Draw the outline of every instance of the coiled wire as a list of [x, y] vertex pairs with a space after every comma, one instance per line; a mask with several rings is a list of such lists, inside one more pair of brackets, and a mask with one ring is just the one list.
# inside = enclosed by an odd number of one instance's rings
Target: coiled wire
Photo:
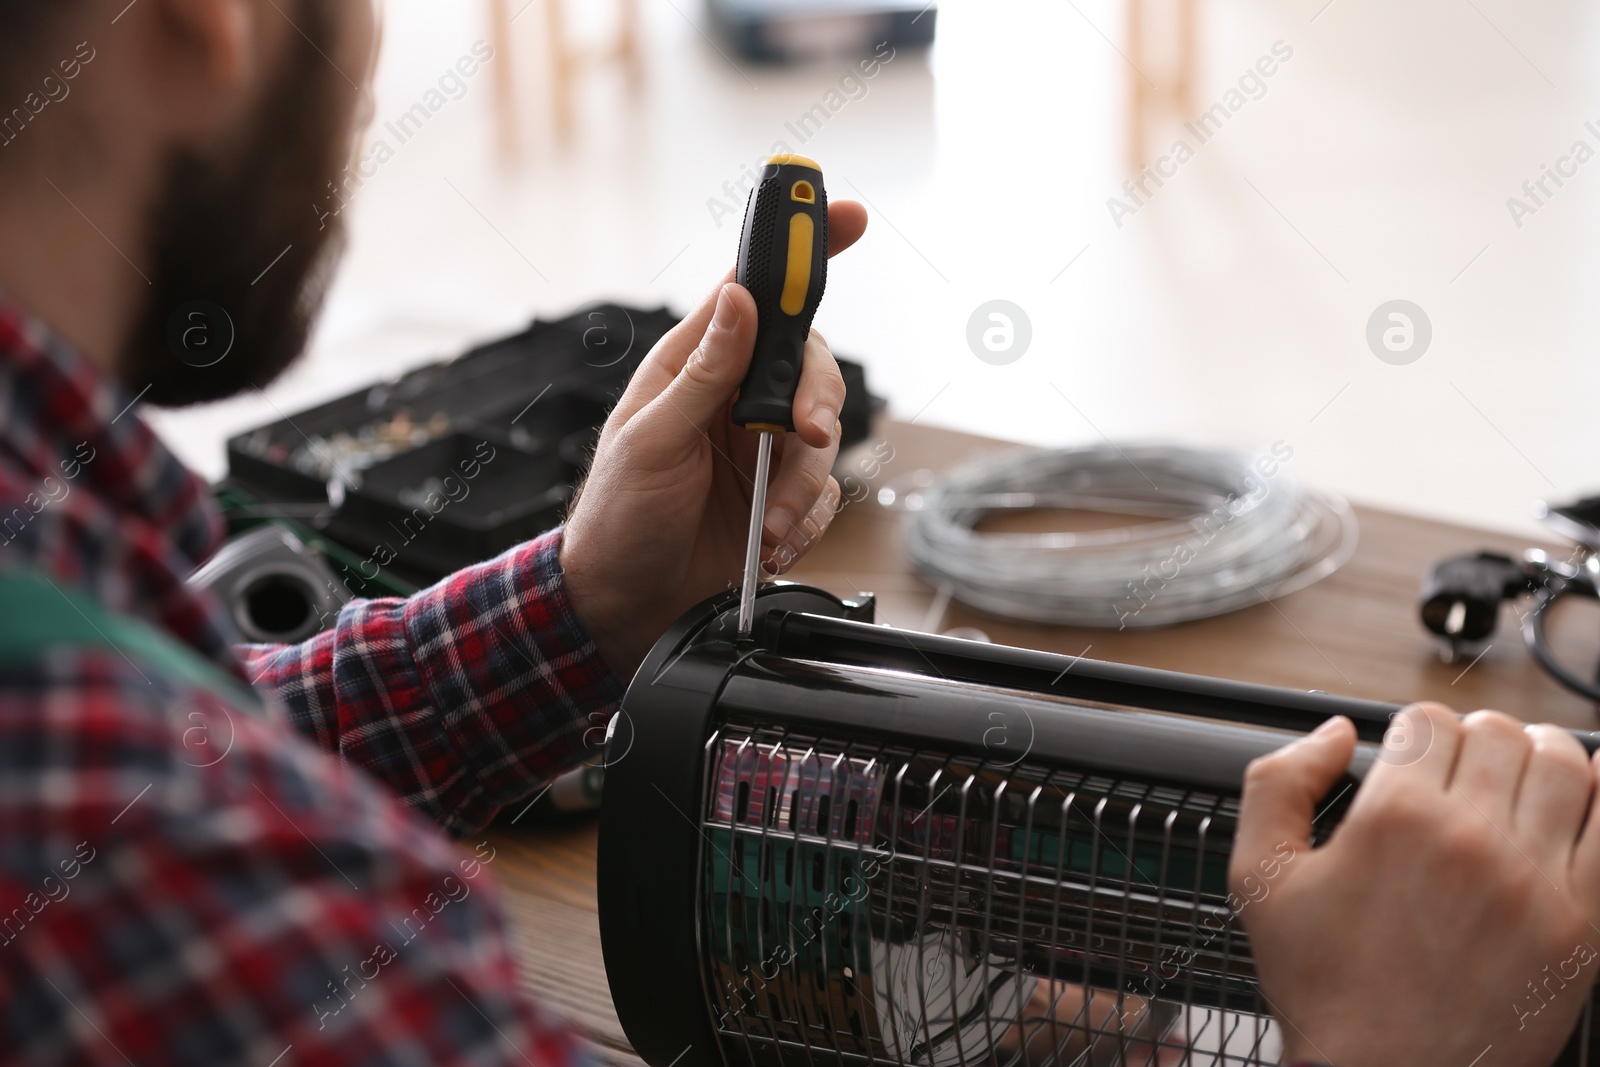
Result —
[[[909, 552], [920, 575], [968, 606], [994, 616], [1083, 627], [1121, 628], [1161, 626], [1221, 614], [1299, 590], [1335, 572], [1354, 555], [1357, 526], [1349, 504], [1338, 496], [1306, 489], [1271, 457], [1189, 447], [1108, 445], [1002, 454], [973, 461], [944, 475], [913, 504], [908, 529]], [[1153, 520], [1085, 532], [983, 533], [973, 529], [987, 514], [1012, 509], [1062, 508], [1138, 516]]]

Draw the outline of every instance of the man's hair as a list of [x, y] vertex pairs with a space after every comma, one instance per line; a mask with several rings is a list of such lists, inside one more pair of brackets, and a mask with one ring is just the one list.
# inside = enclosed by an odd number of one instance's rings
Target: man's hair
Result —
[[51, 35], [48, 31], [64, 23], [83, 6], [83, 0], [0, 0], [0, 95], [0, 111], [17, 103], [11, 99], [26, 94], [26, 87], [51, 72], [57, 60], [68, 58], [42, 55], [40, 51]]
[[0, 49], [9, 49], [20, 44], [25, 44], [44, 25], [75, 4], [76, 0], [54, 0], [48, 3], [37, 0], [0, 0]]

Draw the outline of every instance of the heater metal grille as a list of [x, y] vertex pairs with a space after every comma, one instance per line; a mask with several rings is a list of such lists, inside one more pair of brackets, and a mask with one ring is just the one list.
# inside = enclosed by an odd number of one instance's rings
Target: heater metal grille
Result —
[[717, 1034], [731, 1058], [760, 1064], [866, 1062], [955, 1067], [976, 1063], [1268, 1064], [1277, 1062], [1280, 1042], [1256, 984], [1245, 935], [1229, 906], [1226, 876], [1237, 798], [1038, 765], [1025, 759], [1007, 763], [867, 741], [847, 742], [751, 724], [728, 723], [707, 740], [700, 934]]
[[[1255, 865], [1260, 876], [1230, 897], [1227, 874], [1238, 814], [1238, 790], [1249, 762], [1335, 714], [1351, 717], [1362, 738], [1345, 783], [1315, 817], [1314, 844], [1338, 825], [1398, 706], [1049, 655], [873, 626], [867, 609], [803, 587], [767, 587], [758, 598], [757, 645], [732, 641], [733, 596], [706, 602], [656, 646], [611, 725], [597, 884], [608, 977], [628, 1039], [652, 1067], [827, 1067], [862, 1064], [920, 1067], [1275, 1064], [1283, 1047], [1237, 916], [1270, 896], [1280, 869], [1299, 860], [1288, 842]], [[1598, 1066], [1591, 1000], [1558, 1064]], [[1545, 1000], [1530, 982], [1527, 1004], [1507, 1009], [1537, 1013]], [[1600, 735], [1579, 735], [1594, 752]]]

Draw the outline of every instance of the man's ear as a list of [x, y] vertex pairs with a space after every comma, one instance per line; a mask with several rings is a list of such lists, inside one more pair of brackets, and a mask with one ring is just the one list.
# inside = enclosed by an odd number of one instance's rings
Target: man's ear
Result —
[[[249, 88], [266, 65], [264, 50], [278, 44], [283, 34], [265, 24], [267, 14], [282, 23], [272, 9], [274, 0], [143, 0], [144, 18], [150, 20], [151, 46], [167, 54], [169, 72], [186, 71], [191, 88], [197, 78], [205, 91], [226, 94]], [[292, 27], [286, 22], [281, 29], [292, 32]]]

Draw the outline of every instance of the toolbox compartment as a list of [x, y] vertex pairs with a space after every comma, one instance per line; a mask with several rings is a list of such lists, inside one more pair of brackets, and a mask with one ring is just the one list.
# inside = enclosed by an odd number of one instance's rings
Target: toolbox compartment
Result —
[[367, 469], [360, 487], [349, 490], [330, 532], [346, 542], [364, 536], [375, 538], [368, 551], [376, 554], [385, 546], [390, 550], [377, 556], [381, 566], [386, 555], [405, 572], [447, 573], [466, 562], [487, 559], [560, 523], [578, 472], [552, 448], [523, 449], [494, 433], [453, 433]]

